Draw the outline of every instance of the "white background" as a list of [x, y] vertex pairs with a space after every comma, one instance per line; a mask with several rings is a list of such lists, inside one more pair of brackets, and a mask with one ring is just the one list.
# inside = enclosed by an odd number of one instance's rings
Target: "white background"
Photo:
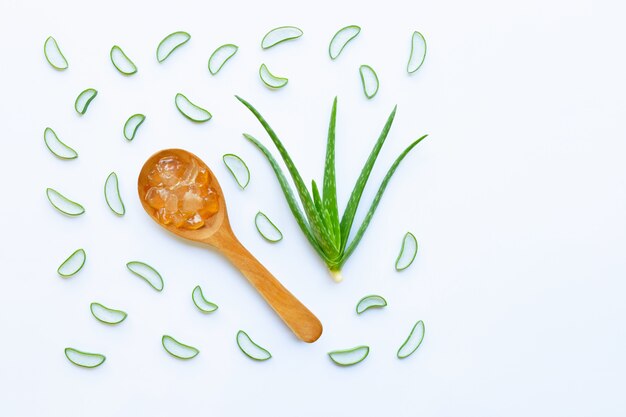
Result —
[[[625, 415], [626, 168], [624, 10], [619, 1], [502, 1], [322, 2], [142, 2], [40, 2], [3, 0], [0, 6], [2, 49], [0, 81], [3, 157], [0, 228], [0, 416], [270, 415], [274, 416], [367, 415], [420, 416], [616, 416]], [[166, 147], [181, 147], [197, 153], [215, 172], [225, 192], [232, 224], [241, 241], [323, 321], [325, 331], [313, 345], [298, 342], [233, 267], [216, 253], [174, 238], [154, 224], [142, 210], [134, 188], [138, 170], [149, 154]], [[413, 138], [430, 133], [398, 169], [361, 244], [344, 268], [345, 282], [333, 283], [291, 216], [267, 162], [240, 134], [247, 131], [275, 149], [252, 116], [232, 95], [240, 94], [256, 105], [279, 133], [305, 178], [321, 179], [328, 117], [333, 96], [339, 95], [337, 150], [339, 199], [342, 206], [393, 104], [400, 109], [363, 201], [367, 204], [390, 163]], [[159, 294], [125, 270], [126, 261], [138, 259], [154, 264], [165, 277], [165, 290]], [[81, 218], [65, 218], [49, 206], [43, 190], [50, 186], [83, 203], [87, 211]], [[258, 45], [265, 31], [278, 25], [298, 25], [305, 33], [301, 39], [263, 52]], [[118, 219], [105, 205], [101, 189], [107, 174], [117, 171], [128, 214]], [[220, 160], [225, 152], [239, 153], [248, 163], [253, 174], [249, 188], [240, 192]], [[325, 352], [360, 344], [372, 346], [368, 360], [350, 369], [333, 366]], [[180, 116], [172, 101], [179, 91], [214, 113], [210, 123], [194, 124]], [[351, 23], [363, 27], [361, 34], [334, 63], [327, 56], [328, 42], [336, 30]], [[240, 327], [275, 355], [269, 362], [255, 363], [241, 354], [233, 338]], [[190, 32], [193, 39], [161, 65], [153, 57], [160, 38], [176, 29]], [[400, 274], [392, 268], [403, 235], [411, 229], [421, 246], [414, 266]], [[107, 363], [93, 371], [69, 364], [62, 352], [66, 345], [107, 354]], [[395, 357], [397, 348], [417, 319], [426, 321], [426, 339], [416, 354], [402, 362]], [[410, 77], [405, 70], [412, 30], [423, 32], [429, 47], [425, 66]], [[81, 154], [76, 161], [59, 161], [44, 147], [42, 135], [48, 125]], [[201, 349], [199, 357], [184, 363], [165, 354], [159, 341], [164, 332]], [[88, 312], [92, 300], [126, 310], [130, 317], [117, 328], [99, 324]], [[263, 241], [254, 229], [253, 216], [262, 209], [282, 228], [285, 239], [274, 246]], [[55, 274], [58, 264], [78, 246], [87, 249], [88, 263], [78, 275], [65, 281]], [[240, 45], [239, 53], [213, 78], [206, 67], [211, 50], [228, 41]], [[55, 36], [70, 63], [69, 71], [56, 72], [44, 60], [41, 46], [48, 35]], [[108, 61], [111, 45], [118, 43], [140, 68], [133, 77], [122, 77]], [[377, 70], [382, 85], [371, 102], [363, 97], [357, 68], [365, 62]], [[191, 291], [198, 283], [221, 308], [211, 316], [200, 315], [191, 302]], [[369, 292], [386, 296], [389, 307], [356, 317], [355, 301]], [[270, 92], [256, 76], [264, 61], [275, 74], [289, 76], [288, 87]], [[148, 118], [131, 144], [120, 133], [128, 115], [142, 111]], [[89, 86], [100, 92], [82, 118], [73, 110], [75, 95]]]

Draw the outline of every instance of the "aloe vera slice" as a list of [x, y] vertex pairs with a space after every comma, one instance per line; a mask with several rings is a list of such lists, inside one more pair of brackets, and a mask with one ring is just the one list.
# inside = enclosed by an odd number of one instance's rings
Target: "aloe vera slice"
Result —
[[123, 132], [125, 137], [128, 141], [132, 141], [136, 134], [138, 129], [145, 120], [145, 115], [141, 114], [134, 114], [125, 122]]
[[361, 28], [355, 25], [351, 25], [343, 28], [338, 31], [333, 37], [329, 45], [329, 55], [332, 60], [335, 60], [341, 53], [347, 44], [359, 35]]
[[276, 226], [263, 212], [259, 211], [255, 217], [255, 225], [258, 231], [265, 240], [269, 242], [274, 243], [282, 240], [283, 236], [282, 232]]
[[64, 70], [69, 67], [68, 62], [64, 55], [62, 53], [55, 39], [50, 35], [46, 40], [44, 44], [44, 54], [46, 59], [50, 65], [54, 68], [58, 70]]
[[427, 51], [427, 47], [425, 39], [421, 33], [417, 31], [415, 31], [412, 36], [410, 57], [407, 66], [407, 72], [410, 74], [416, 72], [423, 64]]
[[119, 190], [119, 183], [117, 175], [115, 172], [111, 172], [107, 178], [105, 182], [104, 189], [104, 193], [106, 202], [110, 209], [117, 215], [121, 216], [125, 214], [125, 207], [122, 200]]
[[70, 159], [74, 159], [78, 157], [78, 153], [72, 148], [67, 145], [59, 139], [55, 131], [52, 128], [48, 127], [44, 131], [44, 141], [47, 148], [56, 156], [61, 159], [69, 160]]
[[286, 78], [276, 76], [271, 73], [265, 64], [262, 64], [259, 69], [259, 75], [264, 84], [269, 87], [274, 89], [278, 89], [283, 87], [288, 84], [288, 79]]
[[404, 236], [400, 252], [396, 260], [395, 267], [396, 271], [401, 271], [409, 267], [413, 262], [416, 256], [418, 248], [418, 244], [416, 238], [411, 232], [407, 232]]
[[46, 194], [48, 199], [51, 204], [55, 209], [64, 214], [70, 216], [77, 216], [82, 215], [85, 211], [83, 206], [67, 198], [57, 191], [51, 188], [46, 188]]
[[151, 266], [145, 263], [138, 261], [131, 261], [126, 264], [127, 267], [131, 272], [144, 280], [157, 291], [162, 291], [164, 287], [164, 282], [161, 276], [158, 271]]
[[137, 67], [118, 45], [114, 45], [111, 49], [110, 54], [110, 58], [112, 63], [119, 72], [125, 75], [131, 75], [137, 73]]
[[262, 49], [267, 49], [272, 47], [283, 42], [299, 38], [303, 35], [303, 31], [297, 27], [291, 26], [285, 26], [281, 27], [278, 27], [271, 30], [263, 37], [261, 44]]
[[85, 368], [95, 368], [101, 365], [105, 362], [106, 358], [104, 355], [97, 353], [90, 353], [81, 351], [75, 348], [67, 347], [64, 351], [67, 358], [70, 362], [78, 366]]
[[361, 65], [359, 70], [363, 88], [364, 93], [368, 99], [372, 98], [376, 95], [379, 88], [379, 81], [376, 73], [370, 66], [366, 65]]
[[270, 359], [272, 356], [270, 352], [264, 348], [255, 343], [248, 335], [245, 331], [239, 330], [236, 337], [236, 341], [238, 346], [243, 353], [250, 358], [257, 361], [264, 361]]
[[354, 365], [364, 360], [368, 355], [370, 350], [368, 346], [358, 346], [350, 349], [338, 350], [328, 352], [328, 355], [332, 361], [338, 365], [343, 366], [349, 366]]
[[75, 251], [58, 267], [57, 271], [60, 276], [65, 277], [70, 277], [74, 275], [80, 271], [83, 267], [86, 261], [86, 252], [81, 248]]
[[231, 44], [224, 44], [216, 49], [211, 55], [208, 62], [208, 69], [212, 75], [216, 75], [221, 69], [226, 62], [236, 54], [238, 50], [238, 46]]
[[398, 359], [403, 359], [411, 355], [418, 349], [422, 342], [425, 334], [425, 329], [423, 321], [419, 320], [413, 327], [409, 335], [405, 341], [398, 350], [397, 355]]
[[93, 99], [97, 96], [98, 92], [92, 88], [88, 88], [81, 92], [77, 97], [75, 101], [75, 109], [80, 115], [84, 115]]
[[387, 306], [387, 302], [382, 296], [376, 295], [369, 295], [364, 297], [357, 303], [356, 310], [357, 314], [360, 314], [371, 308], [382, 308]]
[[196, 105], [189, 100], [186, 96], [181, 93], [177, 93], [175, 99], [175, 104], [180, 113], [188, 119], [195, 122], [205, 122], [209, 121], [212, 117], [211, 113], [204, 109]]
[[162, 62], [166, 60], [174, 50], [183, 45], [189, 41], [191, 37], [189, 33], [182, 31], [178, 31], [170, 34], [165, 37], [159, 44], [157, 48], [156, 55], [158, 62]]
[[119, 324], [125, 320], [127, 316], [127, 313], [123, 311], [109, 308], [101, 304], [93, 301], [90, 305], [90, 310], [93, 316], [99, 321], [106, 324], [113, 325]]
[[249, 183], [250, 179], [250, 173], [248, 168], [245, 162], [238, 156], [234, 154], [224, 154], [223, 157], [223, 161], [228, 169], [235, 179], [241, 189], [245, 189]]
[[213, 312], [218, 309], [218, 305], [215, 304], [205, 299], [201, 288], [198, 284], [192, 292], [192, 300], [195, 305], [201, 312], [205, 313], [209, 313]]
[[168, 335], [162, 335], [162, 345], [166, 352], [175, 357], [179, 359], [187, 360], [193, 358], [199, 354], [199, 350], [194, 347], [184, 344], [178, 341], [172, 337]]

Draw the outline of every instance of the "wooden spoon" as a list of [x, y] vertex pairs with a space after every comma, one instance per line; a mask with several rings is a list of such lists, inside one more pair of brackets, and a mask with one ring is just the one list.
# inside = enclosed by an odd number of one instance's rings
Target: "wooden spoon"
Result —
[[[322, 326], [319, 320], [298, 300], [241, 244], [232, 231], [227, 214], [226, 206], [222, 190], [217, 180], [206, 164], [193, 154], [182, 149], [167, 149], [159, 152], [150, 157], [143, 166], [138, 178], [138, 191], [140, 200], [145, 210], [160, 226], [185, 239], [206, 244], [215, 248], [231, 261], [242, 273], [299, 339], [309, 343], [316, 341], [322, 333]], [[205, 226], [195, 230], [190, 230], [178, 228], [173, 225], [164, 225], [157, 220], [155, 211], [145, 200], [145, 193], [148, 182], [148, 174], [160, 159], [168, 156], [174, 156], [186, 163], [194, 157], [200, 165], [207, 169], [213, 179], [211, 186], [216, 190], [219, 203], [219, 209], [217, 213], [206, 220]]]

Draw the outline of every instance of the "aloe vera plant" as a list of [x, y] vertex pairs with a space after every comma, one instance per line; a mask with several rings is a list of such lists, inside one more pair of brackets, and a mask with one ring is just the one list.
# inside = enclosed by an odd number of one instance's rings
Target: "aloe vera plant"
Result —
[[391, 112], [357, 180], [341, 218], [338, 209], [335, 169], [335, 133], [337, 106], [337, 98], [335, 97], [332, 108], [329, 125], [324, 173], [321, 194], [317, 183], [313, 180], [309, 191], [289, 154], [275, 132], [255, 107], [240, 97], [236, 96], [256, 117], [270, 137], [280, 154], [290, 174], [302, 205], [302, 209], [297, 201], [292, 188], [275, 158], [263, 144], [249, 134], [243, 136], [254, 144], [265, 156], [275, 173], [290, 209], [303, 233], [327, 266], [334, 280], [338, 282], [342, 280], [341, 268], [357, 247], [363, 236], [390, 180], [400, 163], [413, 148], [428, 135], [423, 135], [411, 143], [397, 158], [387, 172], [361, 224], [349, 241], [354, 220], [366, 184], [379, 153], [387, 137], [395, 117], [397, 106]]

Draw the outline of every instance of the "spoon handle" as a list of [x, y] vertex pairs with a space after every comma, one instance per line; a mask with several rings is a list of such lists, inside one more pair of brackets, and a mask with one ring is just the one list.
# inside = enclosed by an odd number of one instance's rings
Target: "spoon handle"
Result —
[[316, 316], [312, 313], [273, 276], [238, 240], [235, 236], [231, 235], [229, 239], [222, 241], [219, 249], [231, 262], [242, 273], [299, 339], [308, 343], [312, 343], [320, 337], [322, 332], [322, 325]]

